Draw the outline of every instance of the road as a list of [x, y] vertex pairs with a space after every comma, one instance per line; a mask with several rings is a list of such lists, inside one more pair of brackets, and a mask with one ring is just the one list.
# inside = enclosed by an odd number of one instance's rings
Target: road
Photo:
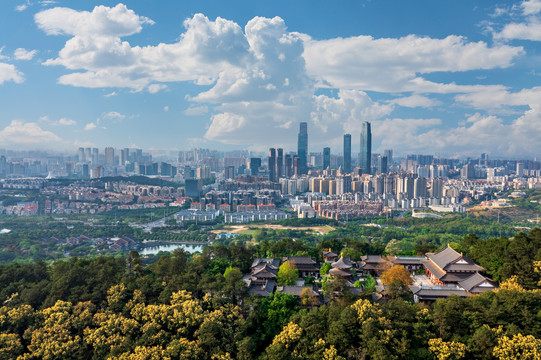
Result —
[[174, 217], [179, 213], [177, 212], [175, 213], [167, 216], [157, 220], [141, 225], [137, 225], [133, 227], [138, 227], [143, 229], [144, 232], [151, 232], [152, 228], [157, 227], [161, 227], [165, 226], [165, 222], [169, 219]]

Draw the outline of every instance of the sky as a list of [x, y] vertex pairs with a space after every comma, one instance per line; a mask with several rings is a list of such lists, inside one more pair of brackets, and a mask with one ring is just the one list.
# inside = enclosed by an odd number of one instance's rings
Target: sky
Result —
[[227, 0], [127, 0], [121, 3], [112, 1], [46, 0], [1, 0], [0, 11], [0, 147], [9, 149], [74, 151], [77, 147], [136, 147], [152, 150], [180, 150], [193, 148], [265, 150], [273, 146], [295, 151], [300, 121], [308, 121], [309, 151], [319, 151], [329, 145], [334, 153], [341, 153], [343, 134], [351, 133], [353, 152], [358, 152], [361, 125], [365, 120], [372, 124], [373, 153], [392, 148], [395, 154], [423, 153], [446, 157], [478, 157], [483, 152], [494, 158], [540, 159], [541, 144], [541, 0], [514, 1], [430, 0], [408, 1], [383, 0], [297, 1]]

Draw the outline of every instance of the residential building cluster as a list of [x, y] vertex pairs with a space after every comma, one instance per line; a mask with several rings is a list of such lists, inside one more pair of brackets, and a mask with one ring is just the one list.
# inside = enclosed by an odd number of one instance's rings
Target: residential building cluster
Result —
[[88, 245], [93, 248], [100, 250], [104, 250], [107, 249], [111, 251], [123, 251], [138, 248], [139, 241], [131, 237], [125, 236], [108, 238], [110, 237], [90, 237], [83, 235], [80, 236], [64, 238], [51, 237], [49, 238], [43, 238], [42, 241], [47, 244], [51, 244], [73, 246]]

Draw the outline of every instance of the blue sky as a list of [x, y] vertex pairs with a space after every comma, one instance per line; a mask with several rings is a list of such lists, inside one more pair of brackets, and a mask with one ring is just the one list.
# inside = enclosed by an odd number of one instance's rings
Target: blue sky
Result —
[[21, 0], [0, 2], [0, 147], [18, 149], [59, 149], [72, 151], [79, 146], [135, 146], [147, 149], [185, 149], [195, 147], [263, 150], [271, 146], [295, 150], [299, 121], [309, 122], [309, 151], [320, 151], [325, 145], [340, 153], [343, 133], [352, 133], [354, 151], [358, 147], [361, 122], [372, 122], [374, 152], [392, 147], [396, 154], [431, 153], [443, 156], [477, 156], [484, 151], [494, 157], [532, 158], [541, 156], [541, 0], [506, 2], [482, 1], [268, 1], [138, 1], [112, 2]]

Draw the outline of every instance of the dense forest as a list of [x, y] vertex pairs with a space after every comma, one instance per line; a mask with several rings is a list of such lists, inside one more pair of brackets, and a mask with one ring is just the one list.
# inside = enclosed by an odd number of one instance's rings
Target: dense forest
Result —
[[539, 359], [541, 355], [541, 229], [508, 237], [481, 239], [472, 234], [465, 237], [460, 244], [464, 253], [487, 269], [487, 274], [500, 281], [501, 290], [465, 298], [451, 297], [428, 306], [413, 303], [407, 290], [390, 292], [380, 303], [373, 303], [371, 289], [354, 296], [337, 279], [334, 287], [328, 287], [323, 306], [309, 306], [295, 296], [278, 292], [267, 298], [259, 298], [248, 294], [242, 278], [255, 257], [280, 257], [298, 254], [308, 254], [320, 260], [321, 250], [332, 246], [345, 249], [355, 246], [359, 252], [371, 251], [366, 243], [333, 239], [323, 240], [315, 246], [288, 239], [248, 246], [207, 246], [201, 254], [191, 255], [181, 250], [160, 257], [152, 264], [143, 267], [143, 259], [133, 250], [126, 258], [100, 257], [93, 259], [67, 259], [48, 265], [43, 263], [0, 265], [0, 359], [338, 359]]

